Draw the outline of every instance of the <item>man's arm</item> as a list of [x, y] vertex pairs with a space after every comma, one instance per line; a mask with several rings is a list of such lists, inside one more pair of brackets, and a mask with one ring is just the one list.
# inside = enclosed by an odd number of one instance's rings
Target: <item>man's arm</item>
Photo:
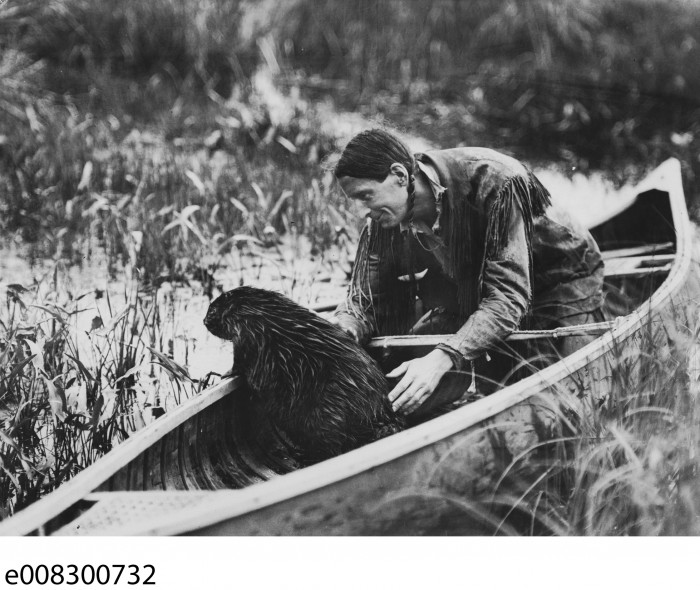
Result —
[[529, 254], [523, 218], [519, 208], [514, 206], [509, 225], [508, 238], [498, 257], [485, 262], [483, 287], [484, 295], [477, 309], [457, 333], [449, 337], [426, 356], [403, 363], [387, 376], [402, 378], [389, 394], [394, 410], [410, 413], [420, 406], [434, 392], [442, 377], [450, 370], [466, 371], [468, 361], [478, 358], [518, 327], [521, 319], [527, 310], [531, 292], [529, 268]]
[[477, 309], [460, 329], [437, 347], [452, 355], [455, 361], [454, 351], [458, 352], [464, 361], [475, 360], [518, 328], [521, 320], [527, 311], [532, 291], [529, 268], [530, 258], [523, 217], [520, 208], [516, 206], [512, 211], [509, 224], [507, 241], [496, 258], [485, 262], [483, 282], [483, 296]]

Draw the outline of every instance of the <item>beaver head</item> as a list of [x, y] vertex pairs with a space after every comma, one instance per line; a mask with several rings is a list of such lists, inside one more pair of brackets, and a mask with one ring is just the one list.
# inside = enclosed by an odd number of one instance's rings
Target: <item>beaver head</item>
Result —
[[221, 295], [210, 304], [204, 319], [205, 326], [213, 335], [226, 340], [235, 341], [239, 339], [242, 326], [256, 317], [261, 316], [261, 310], [264, 306], [269, 292], [251, 287], [244, 286], [229, 291]]
[[229, 291], [221, 295], [210, 304], [204, 322], [208, 330], [217, 337], [239, 343], [248, 336], [247, 332], [252, 331], [256, 333], [258, 338], [262, 338], [261, 330], [265, 332], [271, 327], [277, 335], [295, 335], [311, 321], [318, 321], [314, 314], [293, 302], [283, 295], [275, 292], [248, 286], [243, 286]]

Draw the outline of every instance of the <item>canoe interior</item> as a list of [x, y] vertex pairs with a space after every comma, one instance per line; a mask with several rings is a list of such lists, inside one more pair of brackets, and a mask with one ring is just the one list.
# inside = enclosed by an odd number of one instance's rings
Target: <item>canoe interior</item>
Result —
[[[640, 194], [632, 205], [621, 214], [590, 230], [606, 257], [606, 278], [604, 290], [606, 306], [605, 313], [611, 319], [628, 314], [648, 299], [667, 277], [676, 252], [677, 240], [669, 193], [652, 190]], [[615, 252], [628, 253], [636, 250], [640, 254], [616, 257]]]
[[[249, 392], [243, 386], [203, 410], [163, 437], [97, 487], [92, 495], [88, 495], [45, 525], [44, 533], [54, 533], [87, 510], [106, 494], [123, 491], [241, 489], [297, 469], [298, 465], [287, 453], [278, 433], [256, 406]], [[592, 230], [606, 256], [606, 314], [608, 318], [624, 315], [643, 304], [667, 277], [676, 251], [676, 237], [668, 192], [655, 190], [640, 194], [634, 204], [617, 216]], [[411, 350], [409, 354], [421, 354], [422, 350]]]

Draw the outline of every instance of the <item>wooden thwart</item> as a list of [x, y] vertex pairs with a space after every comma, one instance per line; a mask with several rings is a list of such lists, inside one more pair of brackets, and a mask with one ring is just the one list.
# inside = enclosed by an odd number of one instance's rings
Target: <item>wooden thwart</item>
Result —
[[[669, 272], [675, 259], [676, 254], [647, 254], [651, 252], [660, 251], [672, 246], [671, 242], [661, 244], [657, 244], [652, 247], [639, 247], [602, 252], [602, 256], [605, 261], [605, 268], [604, 273], [605, 277], [627, 277], [631, 278], [649, 275], [662, 274]], [[314, 313], [323, 313], [335, 311], [342, 301], [336, 301], [329, 303], [317, 304], [309, 307]]]
[[649, 244], [635, 247], [607, 250], [601, 252], [602, 260], [610, 260], [608, 259], [636, 256], [655, 253], [659, 253], [674, 247], [674, 242], [665, 242], [661, 243]]
[[[608, 331], [615, 325], [615, 321], [607, 321], [582, 325], [562, 327], [551, 330], [522, 330], [513, 332], [505, 339], [509, 342], [527, 340], [550, 338], [550, 339], [586, 335], [600, 335]], [[443, 334], [441, 335], [406, 336], [390, 336], [374, 338], [368, 343], [368, 348], [435, 346], [445, 341], [453, 335]]]
[[675, 259], [676, 254], [659, 254], [655, 255], [648, 255], [606, 259], [605, 266], [605, 277], [636, 277], [657, 274], [661, 274], [669, 272]]

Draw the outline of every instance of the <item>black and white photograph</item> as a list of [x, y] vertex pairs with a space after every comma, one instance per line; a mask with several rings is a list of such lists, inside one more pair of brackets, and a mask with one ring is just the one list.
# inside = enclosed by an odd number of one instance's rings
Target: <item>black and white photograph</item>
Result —
[[30, 554], [37, 537], [83, 537], [82, 548], [134, 539], [131, 561], [115, 565], [114, 560], [13, 559], [2, 564], [0, 584], [164, 584], [160, 569], [135, 549], [138, 538], [194, 537], [207, 548], [210, 536], [251, 549], [256, 537], [324, 538], [326, 551], [350, 536], [378, 558], [383, 548], [447, 536], [452, 549], [472, 547], [476, 537], [506, 555], [506, 536], [544, 553], [555, 538], [684, 538], [700, 536], [700, 282], [698, 246], [700, 207], [700, 2], [693, 0], [0, 0], [0, 537]]

